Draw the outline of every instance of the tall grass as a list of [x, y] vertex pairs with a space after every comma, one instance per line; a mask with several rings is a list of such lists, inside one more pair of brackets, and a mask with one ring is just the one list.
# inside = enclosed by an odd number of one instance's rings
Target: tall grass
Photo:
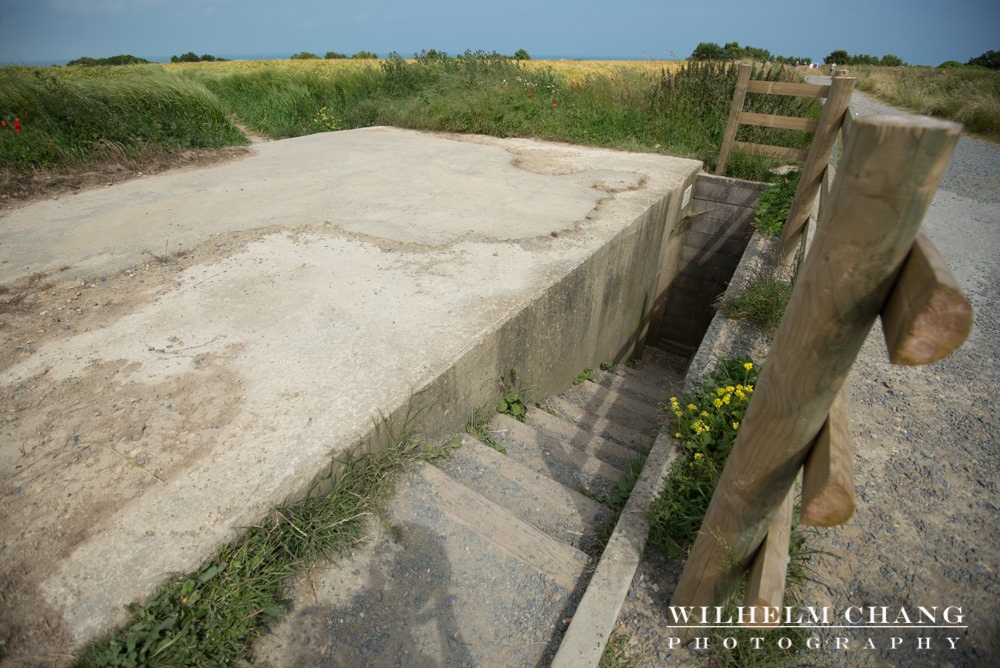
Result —
[[1000, 71], [964, 67], [940, 69], [917, 67], [872, 67], [860, 66], [852, 68], [852, 74], [857, 77], [857, 87], [888, 103], [915, 113], [945, 118], [963, 123], [967, 131], [981, 135], [1000, 143]]
[[[360, 66], [331, 66], [324, 62], [199, 63], [191, 66], [148, 66], [46, 69], [10, 68], [0, 69], [0, 115], [22, 118], [23, 133], [0, 132], [0, 167], [26, 169], [85, 160], [111, 148], [131, 155], [152, 147], [221, 146], [245, 141], [228, 116], [271, 138], [293, 137], [319, 131], [385, 125], [435, 131], [530, 137], [638, 151], [654, 151], [703, 160], [711, 168], [716, 160], [737, 73], [734, 64], [688, 63], [683, 65], [597, 68], [581, 77], [579, 67], [569, 70], [477, 52], [454, 58], [394, 58]], [[755, 111], [793, 115], [818, 114], [815, 103], [795, 98], [770, 96], [749, 102]], [[802, 147], [810, 140], [803, 132], [765, 138], [767, 130], [744, 128], [740, 139]], [[730, 175], [761, 179], [774, 161], [735, 157]], [[756, 68], [755, 78], [790, 81], [796, 75], [788, 68]]]
[[[171, 75], [156, 66], [112, 68], [74, 68], [69, 72], [17, 67], [0, 68], [0, 117], [8, 123], [0, 132], [0, 166], [20, 170], [83, 162], [115, 155], [136, 156], [153, 147], [172, 149], [215, 147], [245, 143], [245, 138], [229, 119], [227, 111], [216, 97], [200, 82]], [[10, 131], [15, 119], [20, 119], [21, 132]]]

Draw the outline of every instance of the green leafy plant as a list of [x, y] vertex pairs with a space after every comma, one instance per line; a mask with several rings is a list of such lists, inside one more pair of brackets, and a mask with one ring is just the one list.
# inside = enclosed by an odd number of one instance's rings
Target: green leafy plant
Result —
[[496, 408], [497, 412], [508, 415], [518, 420], [523, 421], [526, 415], [528, 401], [525, 390], [523, 387], [519, 369], [513, 368], [510, 374], [510, 378], [501, 381], [502, 392]]
[[598, 373], [592, 369], [588, 368], [582, 371], [576, 378], [573, 383], [574, 385], [578, 385], [583, 383], [589, 380], [598, 380], [600, 377]]
[[625, 650], [630, 637], [614, 630], [605, 648], [597, 668], [636, 668], [636, 663], [626, 656]]

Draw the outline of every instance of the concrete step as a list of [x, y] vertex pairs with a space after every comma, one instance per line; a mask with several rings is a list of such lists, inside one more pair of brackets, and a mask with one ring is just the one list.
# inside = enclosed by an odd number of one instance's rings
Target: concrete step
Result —
[[669, 398], [678, 394], [683, 380], [683, 376], [667, 368], [645, 364], [634, 370], [624, 365], [618, 365], [611, 369], [596, 372], [593, 382], [654, 406], [659, 410], [669, 402]]
[[642, 452], [647, 451], [656, 433], [638, 431], [590, 411], [562, 397], [553, 396], [545, 399], [545, 406], [556, 415], [606, 439], [613, 441], [637, 451]]
[[609, 510], [599, 503], [487, 446], [471, 436], [465, 435], [459, 448], [453, 450], [447, 460], [437, 463], [448, 475], [525, 521], [539, 528], [549, 535], [586, 552], [593, 553], [596, 549], [596, 533], [609, 516]]
[[612, 490], [623, 475], [622, 470], [545, 433], [536, 428], [503, 414], [497, 414], [491, 422], [491, 432], [495, 441], [505, 447], [510, 458], [579, 492], [593, 498], [602, 498]]
[[589, 561], [584, 553], [545, 534], [428, 464], [420, 464], [404, 477], [388, 510], [391, 529], [338, 563], [313, 573], [311, 582], [302, 582], [296, 592], [296, 604], [289, 616], [257, 647], [256, 663], [275, 667], [313, 665], [374, 666], [410, 665], [457, 666], [548, 666], [580, 594]]
[[[622, 470], [627, 470], [631, 462], [639, 456], [641, 451], [617, 443], [594, 433], [580, 425], [536, 407], [528, 407], [524, 423], [537, 429], [554, 438], [561, 440]], [[652, 438], [645, 445], [645, 451], [652, 444]]]
[[631, 397], [593, 382], [588, 381], [572, 387], [563, 394], [563, 398], [594, 414], [600, 415], [631, 429], [653, 436], [663, 421], [662, 412], [658, 410], [658, 406]]

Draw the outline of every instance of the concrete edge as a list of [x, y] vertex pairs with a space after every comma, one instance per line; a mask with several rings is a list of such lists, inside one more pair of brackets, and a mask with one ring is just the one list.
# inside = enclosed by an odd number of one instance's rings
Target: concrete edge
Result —
[[639, 564], [642, 559], [649, 533], [648, 509], [662, 488], [662, 482], [667, 476], [678, 454], [677, 443], [666, 431], [661, 429], [647, 458], [646, 462], [612, 535], [551, 664], [552, 668], [579, 668], [585, 666], [598, 666], [608, 641], [615, 626]]

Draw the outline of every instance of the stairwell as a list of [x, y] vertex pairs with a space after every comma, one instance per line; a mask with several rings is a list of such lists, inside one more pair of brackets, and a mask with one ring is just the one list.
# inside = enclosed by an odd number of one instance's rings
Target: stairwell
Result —
[[499, 413], [490, 421], [490, 446], [466, 434], [448, 459], [415, 466], [403, 476], [389, 510], [391, 530], [375, 528], [378, 538], [300, 586], [291, 616], [258, 648], [259, 665], [288, 666], [537, 666], [550, 664], [601, 556], [601, 550], [615, 518], [604, 500], [615, 493], [630, 467], [639, 466], [655, 441], [669, 396], [676, 393], [683, 377], [676, 358], [649, 347], [635, 369], [618, 365], [528, 408], [523, 422]]
[[[371, 521], [372, 540], [333, 565], [311, 573], [297, 586], [290, 615], [257, 647], [258, 666], [596, 666], [641, 558], [648, 533], [644, 511], [659, 491], [675, 454], [672, 441], [660, 429], [669, 397], [680, 393], [691, 353], [698, 349], [714, 312], [710, 305], [729, 282], [746, 249], [755, 202], [763, 186], [703, 175], [697, 179], [688, 216], [678, 225], [679, 265], [664, 293], [663, 311], [650, 322], [649, 342], [635, 369], [620, 364], [527, 408], [523, 422], [501, 413], [491, 419], [486, 443], [466, 434], [446, 460], [415, 465], [403, 475], [388, 511], [389, 526]], [[632, 483], [635, 487], [619, 519], [606, 501], [625, 498]]]

